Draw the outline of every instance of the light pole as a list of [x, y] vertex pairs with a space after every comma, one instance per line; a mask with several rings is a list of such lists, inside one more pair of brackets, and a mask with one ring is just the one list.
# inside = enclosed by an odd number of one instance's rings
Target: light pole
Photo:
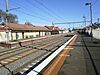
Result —
[[91, 3], [87, 3], [84, 5], [89, 5], [90, 7], [90, 12], [91, 24], [92, 26], [92, 4]]
[[87, 3], [84, 5], [89, 5], [90, 7], [90, 17], [91, 21], [90, 19], [91, 25], [91, 41], [92, 39], [92, 24], [93, 26], [92, 21], [92, 3]]
[[84, 15], [83, 17], [85, 25], [86, 28], [86, 17]]

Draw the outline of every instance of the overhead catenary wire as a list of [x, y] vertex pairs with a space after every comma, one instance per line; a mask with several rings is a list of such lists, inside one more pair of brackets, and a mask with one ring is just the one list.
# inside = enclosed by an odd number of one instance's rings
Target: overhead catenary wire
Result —
[[71, 24], [80, 23], [89, 22], [91, 21], [79, 21], [75, 22], [65, 22], [53, 23], [56, 24]]
[[25, 0], [27, 3], [34, 7], [38, 9], [42, 12], [53, 18], [57, 20], [59, 20], [59, 19], [51, 14], [45, 10], [44, 10], [37, 6], [33, 4], [34, 3], [26, 0]]
[[[53, 22], [54, 20], [58, 21], [58, 20], [61, 20], [61, 18], [58, 19], [57, 17], [55, 17], [53, 15], [48, 12], [46, 12], [46, 10], [43, 10], [40, 7], [34, 5], [34, 4], [30, 4], [33, 5], [35, 8], [37, 8], [43, 12], [49, 15], [50, 17], [52, 17], [52, 19], [48, 18], [45, 17], [45, 19], [47, 19], [49, 21], [49, 23]], [[22, 4], [26, 4], [24, 3], [25, 1], [21, 1], [20, 3], [12, 0], [11, 2], [15, 3], [16, 4], [22, 7], [20, 7], [27, 10], [30, 10], [25, 12], [29, 12], [29, 11], [33, 13], [31, 15], [33, 15], [34, 14], [34, 17], [35, 17], [35, 14], [38, 14], [36, 13], [32, 9], [30, 9], [28, 7], [26, 7], [23, 5]], [[41, 19], [44, 18], [44, 16], [41, 16]], [[39, 17], [36, 17], [36, 18], [39, 18], [40, 16], [38, 15]], [[30, 3], [32, 3], [31, 1]], [[28, 1], [29, 2], [29, 1]], [[21, 3], [21, 4], [20, 3]], [[49, 9], [48, 9], [49, 10]], [[28, 13], [29, 14], [29, 13]], [[35, 13], [35, 14], [34, 14]], [[40, 13], [39, 13], [40, 14]], [[37, 16], [37, 15], [36, 15]], [[44, 19], [43, 20], [44, 20]], [[49, 20], [48, 19], [49, 19]]]
[[44, 19], [46, 18], [41, 17], [31, 14], [25, 12], [20, 10], [15, 10], [22, 13], [26, 15], [34, 18], [38, 18], [45, 21], [49, 22], [51, 20]]
[[22, 13], [29, 16], [38, 18], [45, 21], [52, 22], [52, 21], [42, 17], [45, 17], [43, 16], [32, 15], [34, 14], [35, 13], [36, 14], [38, 13], [32, 12], [32, 10], [33, 12], [33, 10], [26, 7], [21, 4], [16, 2], [12, 0], [12, 2], [18, 5], [19, 6], [21, 6], [19, 7], [27, 10], [30, 10], [28, 11], [26, 12], [30, 12], [29, 11], [31, 12], [33, 13], [33, 14], [30, 14], [20, 10], [16, 10], [18, 13], [20, 11]]
[[94, 0], [96, 1], [91, 5], [94, 6], [98, 1], [99, 0]]
[[[20, 4], [20, 2], [16, 2], [13, 0], [11, 0], [11, 4], [13, 2], [14, 3], [22, 9], [22, 8], [28, 10], [33, 13], [32, 11], [34, 10], [29, 9], [29, 8], [22, 5], [23, 3]], [[38, 14], [36, 13], [34, 12], [34, 14]]]
[[41, 2], [37, 0], [33, 0], [39, 4], [51, 13], [60, 19], [63, 19], [61, 16], [57, 15], [54, 11], [50, 9]]

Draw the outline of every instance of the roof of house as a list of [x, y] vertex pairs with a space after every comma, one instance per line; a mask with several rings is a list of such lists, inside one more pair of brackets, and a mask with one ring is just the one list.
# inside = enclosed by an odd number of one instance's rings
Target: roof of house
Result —
[[46, 27], [50, 30], [55, 30], [59, 31], [60, 30], [59, 27], [51, 26], [44, 26]]
[[8, 28], [0, 27], [0, 31], [4, 30], [8, 30], [6, 29]]
[[100, 28], [100, 23], [95, 23], [92, 25], [90, 25], [84, 28], [88, 28], [92, 27], [93, 29]]
[[96, 23], [98, 24], [94, 23], [92, 26], [92, 28], [97, 29], [95, 28], [100, 28], [100, 23]]
[[9, 28], [5, 27], [1, 24], [0, 25], [0, 31], [4, 31], [8, 29]]
[[29, 30], [42, 31], [51, 31], [47, 28], [42, 26], [34, 26], [30, 24], [17, 24], [13, 23], [9, 23], [5, 26], [9, 27], [9, 29], [16, 30]]

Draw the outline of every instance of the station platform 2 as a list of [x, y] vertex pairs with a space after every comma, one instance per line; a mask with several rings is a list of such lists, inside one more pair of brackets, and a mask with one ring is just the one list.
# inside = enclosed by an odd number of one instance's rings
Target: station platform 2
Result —
[[82, 34], [78, 34], [78, 37], [71, 42], [66, 48], [64, 51], [67, 51], [64, 53], [62, 52], [47, 68], [43, 73], [43, 75], [100, 75], [100, 40], [97, 40], [93, 38], [92, 37], [92, 40], [90, 36], [87, 36]]

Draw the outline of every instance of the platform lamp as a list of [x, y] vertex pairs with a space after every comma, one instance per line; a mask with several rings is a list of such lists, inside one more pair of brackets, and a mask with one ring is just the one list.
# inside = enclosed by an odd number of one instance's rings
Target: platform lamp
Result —
[[90, 7], [90, 17], [91, 21], [90, 19], [91, 25], [91, 41], [92, 39], [92, 24], [93, 26], [92, 21], [92, 3], [85, 3], [85, 5], [89, 5]]

